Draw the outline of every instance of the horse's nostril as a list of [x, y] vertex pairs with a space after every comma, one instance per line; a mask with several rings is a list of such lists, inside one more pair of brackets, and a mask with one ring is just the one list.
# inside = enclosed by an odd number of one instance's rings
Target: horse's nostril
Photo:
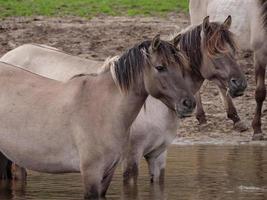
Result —
[[238, 87], [239, 83], [238, 84], [239, 81], [237, 79], [233, 78], [230, 80], [231, 85], [235, 87]]
[[230, 81], [230, 87], [232, 87], [232, 89], [240, 89], [244, 90], [247, 86], [247, 83], [245, 79], [239, 78], [241, 79], [232, 78]]
[[187, 109], [192, 109], [194, 106], [194, 102], [189, 99], [184, 99], [182, 103], [184, 107], [189, 108]]

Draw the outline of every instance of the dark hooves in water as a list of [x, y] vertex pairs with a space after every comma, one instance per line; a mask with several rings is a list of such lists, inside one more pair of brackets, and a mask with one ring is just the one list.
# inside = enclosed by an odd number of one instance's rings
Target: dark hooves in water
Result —
[[105, 197], [101, 197], [97, 195], [89, 195], [91, 196], [85, 195], [84, 198], [84, 200], [106, 200], [106, 198]]
[[238, 132], [243, 132], [247, 130], [248, 130], [249, 127], [248, 126], [244, 121], [239, 121], [235, 123], [234, 126], [234, 130]]
[[254, 134], [252, 138], [253, 141], [267, 141], [267, 135], [266, 135], [262, 133], [258, 133], [260, 134]]

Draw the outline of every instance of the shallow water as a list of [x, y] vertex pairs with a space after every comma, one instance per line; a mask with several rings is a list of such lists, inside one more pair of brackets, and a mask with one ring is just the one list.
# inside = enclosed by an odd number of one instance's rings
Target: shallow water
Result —
[[[162, 199], [201, 200], [229, 199], [238, 200], [267, 200], [267, 145], [234, 145], [230, 146], [216, 145], [192, 145], [188, 146], [184, 145], [180, 146], [175, 145], [171, 147], [169, 151], [167, 168], [165, 182], [164, 186], [150, 185], [146, 165], [143, 161], [141, 168], [138, 186], [130, 188], [123, 187], [122, 184], [120, 166], [117, 172], [108, 191], [107, 200], [117, 199], [126, 200], [164, 200]], [[83, 199], [81, 182], [79, 174], [54, 175], [42, 174], [31, 171], [26, 185], [20, 182], [12, 183], [0, 182], [0, 200], [47, 200], [74, 200]]]

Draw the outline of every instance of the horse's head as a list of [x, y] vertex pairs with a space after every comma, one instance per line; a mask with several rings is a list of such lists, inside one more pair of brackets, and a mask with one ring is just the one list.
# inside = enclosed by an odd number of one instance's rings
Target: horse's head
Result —
[[127, 92], [130, 87], [139, 83], [137, 87], [143, 88], [143, 92], [152, 96], [160, 100], [170, 108], [175, 111], [178, 116], [185, 117], [192, 113], [196, 104], [193, 95], [188, 86], [187, 86], [183, 77], [184, 73], [188, 70], [187, 61], [183, 55], [176, 49], [174, 45], [166, 41], [161, 40], [159, 34], [151, 41], [145, 41], [140, 44], [133, 47], [123, 54], [118, 60], [114, 66], [113, 74], [116, 78], [116, 81], [122, 91]]
[[229, 17], [222, 23], [214, 22], [210, 22], [208, 16], [204, 19], [202, 24], [182, 34], [177, 36], [174, 40], [178, 46], [184, 50], [189, 58], [192, 70], [196, 70], [200, 73], [203, 78], [210, 80], [214, 82], [221, 88], [227, 90], [232, 97], [236, 97], [242, 95], [247, 86], [247, 82], [245, 76], [235, 58], [236, 47], [233, 35], [230, 31], [231, 21], [231, 16], [227, 16]]
[[196, 105], [194, 97], [185, 81], [183, 77], [189, 69], [188, 62], [183, 54], [176, 49], [171, 43], [159, 39], [161, 38], [157, 35], [152, 41], [148, 49], [148, 62], [149, 64], [146, 68], [144, 75], [144, 79], [145, 87], [148, 93], [153, 96], [159, 99], [164, 103], [170, 108], [176, 111], [179, 116], [183, 117], [191, 114]]
[[231, 16], [227, 16], [229, 17], [223, 23], [209, 22], [209, 17], [207, 17], [203, 20], [202, 31], [202, 43], [203, 61], [201, 69], [202, 74], [208, 79], [213, 81], [217, 83], [219, 87], [223, 88], [228, 90], [231, 96], [234, 97], [242, 95], [247, 86], [247, 82], [244, 74], [241, 70], [239, 65], [235, 57], [236, 48], [232, 33], [229, 31], [231, 24]]

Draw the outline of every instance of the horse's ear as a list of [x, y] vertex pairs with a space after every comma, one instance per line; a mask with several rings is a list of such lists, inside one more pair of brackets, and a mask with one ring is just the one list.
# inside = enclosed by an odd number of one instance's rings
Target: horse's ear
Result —
[[158, 34], [153, 38], [152, 43], [151, 47], [152, 45], [152, 50], [155, 51], [157, 50], [160, 45], [161, 41], [160, 38], [160, 34]]
[[207, 33], [208, 29], [210, 25], [209, 16], [206, 16], [203, 20], [203, 24], [202, 25], [204, 33]]
[[230, 29], [232, 22], [232, 18], [230, 14], [224, 22], [223, 25], [228, 29]]
[[171, 42], [172, 42], [175, 47], [177, 47], [181, 39], [181, 34], [179, 34], [173, 38]]

